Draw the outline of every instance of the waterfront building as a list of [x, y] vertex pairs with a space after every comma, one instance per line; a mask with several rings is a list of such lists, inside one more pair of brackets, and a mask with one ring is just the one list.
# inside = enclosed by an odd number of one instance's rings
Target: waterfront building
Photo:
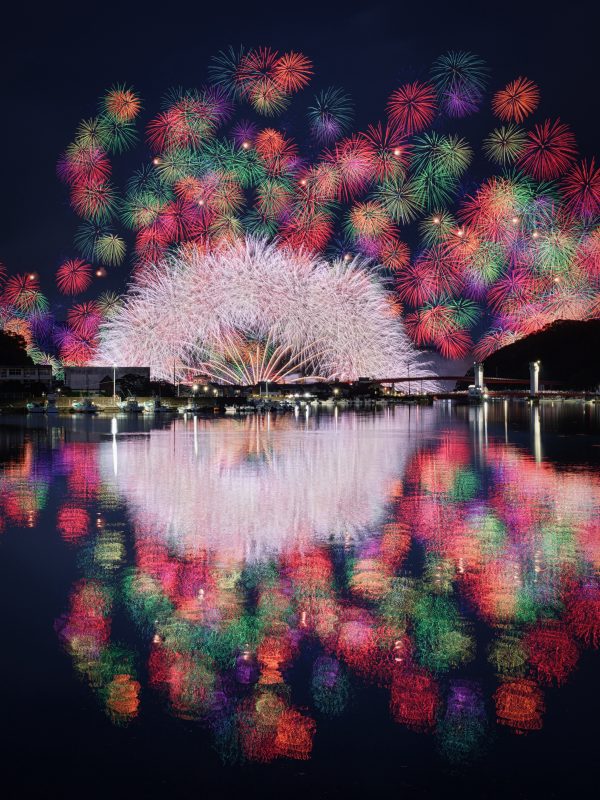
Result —
[[150, 380], [150, 367], [135, 367], [123, 366], [107, 367], [89, 366], [87, 367], [64, 367], [65, 376], [64, 383], [67, 388], [73, 391], [82, 391], [96, 393], [102, 392], [111, 396], [114, 390], [118, 391], [123, 384], [148, 384]]

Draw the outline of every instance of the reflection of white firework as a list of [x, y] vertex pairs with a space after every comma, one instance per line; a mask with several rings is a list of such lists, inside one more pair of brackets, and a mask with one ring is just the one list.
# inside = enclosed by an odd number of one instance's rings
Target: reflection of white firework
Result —
[[153, 430], [146, 439], [126, 438], [117, 441], [116, 463], [110, 445], [99, 448], [103, 478], [123, 497], [139, 534], [167, 540], [179, 553], [212, 550], [236, 558], [257, 558], [333, 536], [346, 541], [380, 523], [395, 482], [401, 478], [408, 458], [426, 430], [428, 415], [411, 415], [407, 408], [398, 413], [365, 418], [351, 414], [324, 418], [251, 418], [242, 422], [232, 420], [176, 422], [171, 430]]
[[122, 306], [103, 328], [98, 363], [151, 366], [153, 376], [171, 380], [175, 368], [197, 368], [215, 353], [222, 353], [222, 343], [239, 334], [283, 348], [291, 364], [301, 362], [304, 372], [332, 379], [353, 380], [361, 376], [390, 377], [406, 373], [406, 363], [412, 364], [411, 373], [419, 376], [418, 357], [404, 331], [392, 297], [372, 270], [368, 270], [358, 261], [329, 263], [318, 257], [278, 248], [263, 241], [247, 239], [207, 252], [190, 245], [145, 273], [143, 282], [131, 286]]

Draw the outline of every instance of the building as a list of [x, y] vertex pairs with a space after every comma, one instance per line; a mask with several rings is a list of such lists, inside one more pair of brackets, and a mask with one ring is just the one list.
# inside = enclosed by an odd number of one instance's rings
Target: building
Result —
[[147, 384], [150, 380], [150, 367], [126, 367], [118, 366], [114, 367], [108, 366], [101, 367], [90, 366], [88, 367], [64, 367], [64, 373], [65, 377], [64, 382], [65, 386], [73, 391], [97, 393], [101, 391], [108, 394], [113, 394], [113, 383], [116, 383], [116, 391], [120, 391], [121, 383], [131, 384], [136, 383]]
[[52, 385], [52, 367], [48, 365], [0, 365], [0, 384], [4, 387], [17, 384], [21, 387], [26, 387], [35, 384], [42, 384], [49, 390]]

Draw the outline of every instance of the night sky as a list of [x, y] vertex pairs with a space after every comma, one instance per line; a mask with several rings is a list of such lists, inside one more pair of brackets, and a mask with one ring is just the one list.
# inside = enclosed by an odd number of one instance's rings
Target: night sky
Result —
[[[124, 2], [115, 7], [105, 3], [92, 6], [52, 3], [33, 15], [29, 6], [4, 27], [3, 178], [0, 259], [11, 272], [35, 270], [42, 276], [42, 290], [55, 300], [53, 276], [62, 259], [76, 255], [71, 239], [79, 221], [69, 207], [67, 189], [56, 179], [56, 159], [73, 137], [78, 121], [96, 114], [98, 97], [115, 82], [131, 84], [142, 94], [147, 115], [156, 113], [163, 93], [172, 86], [197, 87], [205, 81], [209, 58], [227, 45], [270, 46], [278, 50], [299, 49], [313, 60], [316, 74], [308, 88], [295, 97], [290, 110], [277, 122], [303, 143], [304, 112], [315, 91], [333, 84], [345, 88], [355, 100], [355, 131], [381, 119], [388, 95], [404, 80], [427, 76], [432, 59], [450, 49], [467, 49], [483, 57], [490, 64], [492, 92], [519, 75], [525, 75], [539, 84], [543, 99], [535, 119], [558, 116], [573, 127], [582, 156], [595, 156], [599, 118], [597, 80], [598, 14], [595, 18], [590, 4], [564, 3], [557, 14], [550, 3], [487, 4], [474, 10], [465, 4], [410, 3], [281, 3], [274, 6], [249, 1], [242, 7], [231, 3], [193, 4], [164, 3], [160, 9]], [[484, 112], [450, 127], [466, 136], [475, 146], [494, 125], [487, 102]], [[147, 158], [142, 145], [130, 156], [113, 158], [114, 175], [117, 185]], [[119, 288], [125, 278], [126, 271], [103, 282], [103, 288]]]

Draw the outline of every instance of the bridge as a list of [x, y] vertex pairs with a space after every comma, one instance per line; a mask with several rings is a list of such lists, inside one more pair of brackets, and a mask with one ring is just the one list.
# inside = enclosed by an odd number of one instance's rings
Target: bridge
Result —
[[[474, 376], [433, 375], [405, 376], [372, 380], [375, 383], [385, 384], [406, 383], [419, 383], [427, 381], [451, 381], [468, 385], [472, 385], [475, 381]], [[530, 379], [520, 378], [486, 377], [485, 384], [526, 386], [530, 385]], [[544, 385], [560, 385], [561, 381], [548, 381], [544, 380]]]

